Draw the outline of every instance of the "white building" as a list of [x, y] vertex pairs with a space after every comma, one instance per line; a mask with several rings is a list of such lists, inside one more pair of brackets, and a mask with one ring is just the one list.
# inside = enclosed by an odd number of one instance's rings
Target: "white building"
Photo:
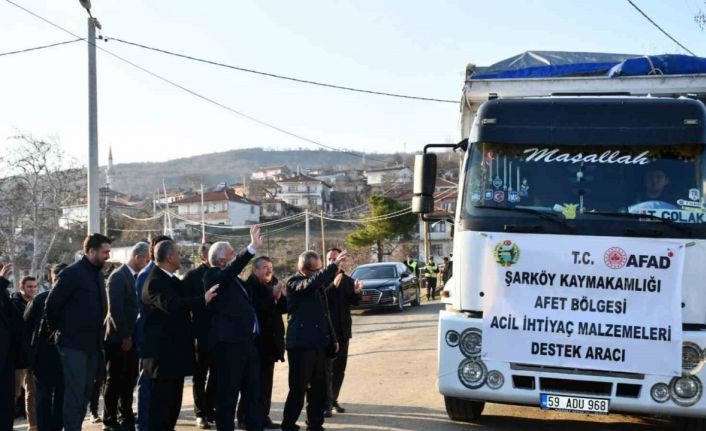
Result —
[[332, 187], [328, 183], [306, 175], [300, 175], [293, 177], [277, 181], [280, 190], [277, 197], [288, 204], [301, 208], [315, 209], [319, 209], [323, 208], [327, 210], [330, 203]]
[[283, 166], [277, 166], [267, 167], [261, 168], [255, 171], [251, 175], [251, 179], [256, 180], [264, 180], [268, 179], [277, 180], [284, 178], [292, 173], [287, 166], [281, 165]]
[[205, 223], [220, 225], [246, 225], [260, 223], [260, 204], [236, 194], [231, 189], [227, 188], [223, 190], [206, 192], [203, 196], [203, 208], [201, 195], [197, 194], [173, 203], [177, 210], [178, 217], [174, 220], [176, 228], [183, 228], [189, 225], [200, 225], [203, 211]]
[[395, 166], [386, 168], [370, 169], [365, 171], [365, 175], [367, 179], [367, 184], [370, 186], [380, 186], [386, 184], [396, 183], [401, 184], [407, 184], [412, 182], [413, 175], [413, 171], [409, 168], [405, 166]]
[[[456, 190], [457, 184], [437, 177], [435, 189], [435, 212], [429, 217], [440, 219], [434, 222], [429, 222], [429, 235], [430, 253], [438, 264], [444, 256], [449, 256], [453, 249], [453, 239], [451, 235], [453, 223], [448, 220], [454, 220], [454, 216], [458, 195]], [[422, 223], [419, 227], [420, 244], [419, 245], [419, 256], [424, 256], [424, 233]]]

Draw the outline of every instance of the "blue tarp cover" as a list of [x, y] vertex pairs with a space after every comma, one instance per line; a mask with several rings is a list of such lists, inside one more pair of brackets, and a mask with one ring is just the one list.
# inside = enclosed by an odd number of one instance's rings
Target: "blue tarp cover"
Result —
[[540, 51], [528, 51], [519, 55], [507, 59], [487, 67], [478, 67], [470, 78], [475, 80], [490, 79], [511, 79], [557, 77], [596, 76], [607, 76], [611, 77], [626, 76], [692, 74], [706, 74], [706, 58], [683, 55], [671, 54], [648, 56], [629, 54]]

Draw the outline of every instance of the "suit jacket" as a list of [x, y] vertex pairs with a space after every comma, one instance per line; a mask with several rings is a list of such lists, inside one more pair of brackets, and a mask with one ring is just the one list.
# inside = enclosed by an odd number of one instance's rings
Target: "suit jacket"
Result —
[[244, 250], [227, 266], [223, 269], [215, 267], [209, 268], [204, 275], [204, 288], [209, 288], [216, 284], [220, 285], [217, 296], [209, 303], [208, 309], [212, 316], [209, 338], [209, 342], [212, 346], [220, 342], [237, 343], [253, 339], [254, 333], [256, 313], [251, 292], [248, 291], [248, 287], [238, 278], [238, 274], [242, 271], [254, 255]]
[[119, 343], [125, 338], [132, 337], [134, 334], [138, 313], [137, 298], [135, 294], [135, 278], [126, 264], [123, 264], [112, 273], [108, 279], [107, 295], [108, 297], [108, 318], [106, 322], [106, 334], [105, 338], [107, 341]]
[[4, 278], [0, 277], [0, 373], [4, 373], [8, 369], [16, 369], [26, 368], [27, 364], [27, 345], [25, 337], [23, 320], [9, 296], [6, 290], [10, 283]]
[[[189, 296], [204, 295], [205, 291], [203, 278], [209, 266], [205, 264], [202, 264], [197, 267], [187, 272], [183, 280], [186, 291]], [[207, 308], [192, 311], [192, 319], [195, 337], [200, 344], [207, 344], [210, 325], [211, 315]]]
[[41, 382], [45, 384], [63, 384], [63, 374], [60, 356], [52, 334], [46, 322], [45, 307], [46, 299], [50, 291], [46, 291], [39, 294], [28, 304], [24, 314], [24, 319], [30, 347], [29, 368], [33, 371], [33, 375]]
[[347, 275], [343, 274], [340, 286], [336, 288], [331, 282], [326, 290], [326, 295], [333, 328], [337, 338], [340, 341], [345, 341], [352, 338], [352, 329], [351, 306], [357, 305], [362, 298], [362, 294], [355, 294], [355, 281]]
[[142, 351], [144, 343], [144, 318], [145, 314], [144, 305], [142, 299], [142, 294], [143, 288], [148, 277], [155, 265], [155, 261], [150, 261], [147, 266], [140, 271], [135, 283], [135, 292], [137, 300], [138, 312], [138, 316], [136, 324], [135, 337], [135, 343], [139, 357], [142, 357]]
[[286, 349], [327, 349], [331, 343], [337, 342], [335, 335], [332, 331], [324, 292], [325, 286], [332, 282], [338, 270], [336, 264], [331, 264], [327, 268], [308, 278], [299, 272], [291, 277], [286, 281], [288, 310], [288, 326], [286, 340]]
[[280, 361], [284, 361], [284, 355], [285, 347], [284, 342], [285, 330], [282, 315], [287, 313], [287, 301], [285, 296], [281, 296], [279, 300], [275, 300], [272, 295], [272, 289], [278, 282], [274, 276], [269, 284], [264, 284], [259, 281], [255, 275], [250, 276], [245, 283], [252, 294], [260, 326], [260, 335], [258, 342], [262, 361], [275, 362]]
[[153, 378], [177, 378], [192, 375], [194, 363], [194, 347], [190, 313], [194, 309], [204, 306], [205, 301], [203, 293], [195, 298], [186, 295], [182, 281], [176, 276], [171, 277], [159, 267], [155, 265], [149, 274], [142, 291], [142, 299], [144, 307], [144, 341], [142, 351], [142, 366], [148, 377]]
[[53, 329], [57, 330], [57, 341], [60, 346], [91, 352], [102, 349], [104, 323], [107, 311], [107, 299], [104, 276], [102, 270], [89, 262], [87, 258], [83, 258], [61, 271], [55, 286], [50, 292], [46, 302], [46, 311], [48, 322]]

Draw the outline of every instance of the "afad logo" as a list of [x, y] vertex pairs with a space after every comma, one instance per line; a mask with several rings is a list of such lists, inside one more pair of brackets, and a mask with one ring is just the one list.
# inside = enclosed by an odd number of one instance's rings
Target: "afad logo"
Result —
[[520, 249], [516, 244], [509, 240], [505, 240], [500, 242], [495, 246], [494, 251], [494, 257], [496, 262], [502, 266], [508, 267], [518, 262], [520, 255]]
[[627, 254], [621, 247], [610, 247], [604, 254], [604, 261], [607, 267], [614, 269], [620, 269], [624, 267], [646, 268], [661, 269], [668, 269], [671, 265], [671, 259], [674, 255], [673, 251], [669, 250], [666, 256], [644, 255]]

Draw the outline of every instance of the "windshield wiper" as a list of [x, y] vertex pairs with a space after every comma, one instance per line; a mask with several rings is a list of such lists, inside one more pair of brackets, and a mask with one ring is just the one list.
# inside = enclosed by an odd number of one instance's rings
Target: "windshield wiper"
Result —
[[574, 227], [567, 224], [566, 220], [558, 218], [557, 216], [552, 213], [547, 212], [539, 210], [533, 208], [523, 207], [500, 207], [485, 205], [478, 205], [472, 207], [475, 209], [483, 209], [498, 210], [510, 212], [518, 212], [536, 215], [537, 216], [543, 219], [551, 221], [561, 225], [563, 227], [572, 232], [576, 230]]
[[691, 230], [686, 227], [674, 222], [674, 221], [652, 214], [645, 213], [643, 214], [624, 212], [596, 211], [585, 211], [580, 215], [595, 215], [619, 217], [625, 218], [638, 219], [645, 218], [658, 221], [670, 227], [687, 235], [691, 236], [692, 234]]

